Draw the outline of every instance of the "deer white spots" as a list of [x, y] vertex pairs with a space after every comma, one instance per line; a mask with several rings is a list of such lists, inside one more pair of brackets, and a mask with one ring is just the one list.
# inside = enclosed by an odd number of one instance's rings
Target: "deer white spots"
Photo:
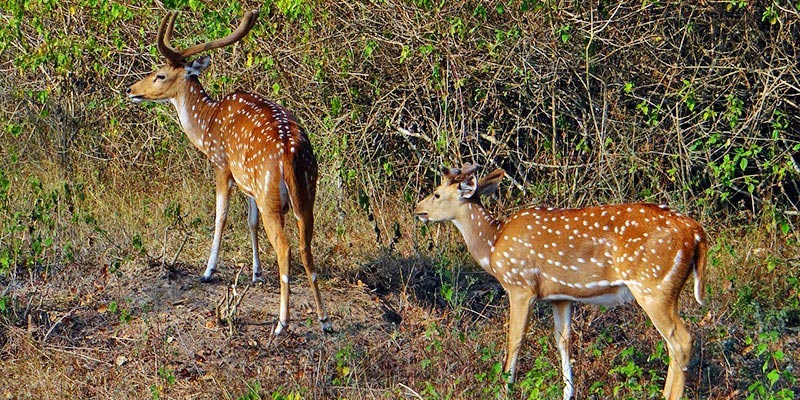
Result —
[[[479, 180], [475, 174], [477, 167], [466, 165], [461, 169], [443, 168], [444, 181], [436, 190], [438, 198], [428, 197], [419, 202], [414, 212], [424, 221], [452, 221], [464, 238], [470, 252], [483, 268], [498, 279], [508, 293], [511, 309], [505, 370], [513, 381], [518, 351], [528, 323], [530, 302], [534, 298], [552, 301], [555, 319], [556, 337], [561, 357], [565, 383], [563, 398], [568, 400], [573, 390], [569, 356], [571, 302], [578, 301], [609, 306], [635, 300], [639, 303], [667, 342], [671, 360], [663, 393], [670, 400], [680, 399], [683, 391], [692, 338], [677, 314], [677, 298], [689, 275], [693, 273], [695, 281], [695, 298], [700, 301], [703, 290], [702, 279], [707, 248], [705, 233], [697, 222], [666, 207], [648, 204], [607, 205], [582, 209], [529, 208], [513, 214], [504, 220], [496, 220], [481, 206], [480, 196], [493, 193], [505, 173], [499, 169]], [[477, 225], [472, 215], [489, 218], [490, 224]], [[499, 238], [488, 242], [478, 237]]]

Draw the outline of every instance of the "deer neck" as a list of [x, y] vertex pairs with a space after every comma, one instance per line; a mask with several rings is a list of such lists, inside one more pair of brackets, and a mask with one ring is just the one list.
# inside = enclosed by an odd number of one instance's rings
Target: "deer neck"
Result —
[[471, 254], [483, 269], [491, 273], [490, 262], [491, 254], [503, 221], [494, 218], [482, 205], [475, 203], [467, 203], [452, 221], [461, 233]]
[[177, 110], [181, 126], [192, 144], [206, 155], [212, 142], [211, 133], [211, 121], [217, 109], [217, 102], [207, 95], [204, 89], [195, 76], [191, 76], [184, 80], [176, 96], [170, 99]]

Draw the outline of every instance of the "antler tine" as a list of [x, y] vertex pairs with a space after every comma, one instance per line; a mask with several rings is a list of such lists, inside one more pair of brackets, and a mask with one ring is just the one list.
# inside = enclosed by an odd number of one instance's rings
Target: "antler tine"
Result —
[[166, 29], [164, 36], [164, 41], [169, 47], [169, 44], [171, 40], [174, 27], [175, 19], [177, 15], [177, 12], [172, 12], [168, 15], [169, 19], [169, 22]]
[[174, 50], [169, 44], [173, 29], [176, 13], [174, 12], [169, 12], [162, 21], [158, 32], [157, 43], [157, 48], [160, 54], [166, 58], [171, 64], [179, 64], [182, 60], [181, 54]]
[[471, 164], [468, 162], [462, 166], [461, 173], [462, 174], [466, 176], [467, 175], [473, 174], [479, 168], [479, 164]]
[[471, 164], [468, 162], [463, 165], [461, 169], [457, 168], [453, 168], [443, 167], [440, 169], [443, 175], [448, 182], [452, 183], [456, 182], [460, 182], [464, 180], [473, 173], [479, 168], [479, 164]]
[[459, 176], [460, 172], [461, 171], [457, 168], [452, 168], [444, 166], [443, 166], [439, 169], [446, 181], [451, 183]]
[[244, 15], [237, 29], [226, 37], [209, 42], [196, 45], [190, 48], [180, 51], [180, 58], [185, 59], [195, 54], [205, 51], [226, 46], [236, 42], [243, 38], [252, 28], [254, 26], [258, 11], [247, 11]]
[[463, 165], [461, 169], [457, 175], [453, 177], [452, 182], [458, 182], [465, 181], [470, 175], [474, 174], [477, 169], [479, 168], [479, 164], [471, 164], [468, 162]]

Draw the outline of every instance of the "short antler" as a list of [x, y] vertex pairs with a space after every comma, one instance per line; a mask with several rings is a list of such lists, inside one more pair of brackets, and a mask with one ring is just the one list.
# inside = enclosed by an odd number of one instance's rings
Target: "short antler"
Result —
[[160, 53], [171, 63], [175, 65], [181, 64], [185, 59], [201, 52], [227, 46], [240, 40], [251, 30], [255, 23], [259, 11], [248, 11], [244, 15], [242, 20], [236, 30], [230, 34], [222, 38], [208, 42], [196, 45], [185, 50], [177, 51], [171, 47], [169, 43], [173, 30], [176, 13], [171, 11], [162, 21], [158, 35], [157, 46]]
[[442, 167], [441, 171], [444, 176], [449, 182], [453, 182], [462, 181], [468, 177], [476, 172], [479, 167], [479, 164], [471, 164], [468, 162], [463, 165], [461, 169], [455, 168]]

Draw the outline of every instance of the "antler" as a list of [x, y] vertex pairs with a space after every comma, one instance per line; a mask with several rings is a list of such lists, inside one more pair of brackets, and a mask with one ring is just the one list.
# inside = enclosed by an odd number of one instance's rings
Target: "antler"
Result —
[[179, 65], [182, 61], [181, 55], [172, 48], [168, 43], [172, 34], [176, 12], [169, 12], [162, 21], [159, 28], [157, 40], [157, 48], [160, 54], [166, 58], [172, 65]]
[[471, 164], [468, 162], [463, 165], [461, 169], [455, 168], [442, 167], [441, 171], [445, 178], [451, 183], [464, 181], [467, 177], [474, 173], [480, 166], [477, 164]]
[[462, 166], [461, 171], [462, 176], [465, 177], [470, 175], [474, 173], [479, 168], [479, 164], [471, 164], [468, 162]]
[[235, 31], [228, 35], [220, 39], [196, 45], [187, 49], [181, 51], [177, 51], [170, 46], [169, 43], [173, 30], [176, 13], [171, 12], [163, 19], [158, 33], [157, 46], [159, 52], [171, 63], [177, 65], [182, 64], [186, 58], [204, 51], [224, 47], [240, 40], [251, 30], [255, 23], [259, 11], [248, 11], [244, 15], [239, 25]]

